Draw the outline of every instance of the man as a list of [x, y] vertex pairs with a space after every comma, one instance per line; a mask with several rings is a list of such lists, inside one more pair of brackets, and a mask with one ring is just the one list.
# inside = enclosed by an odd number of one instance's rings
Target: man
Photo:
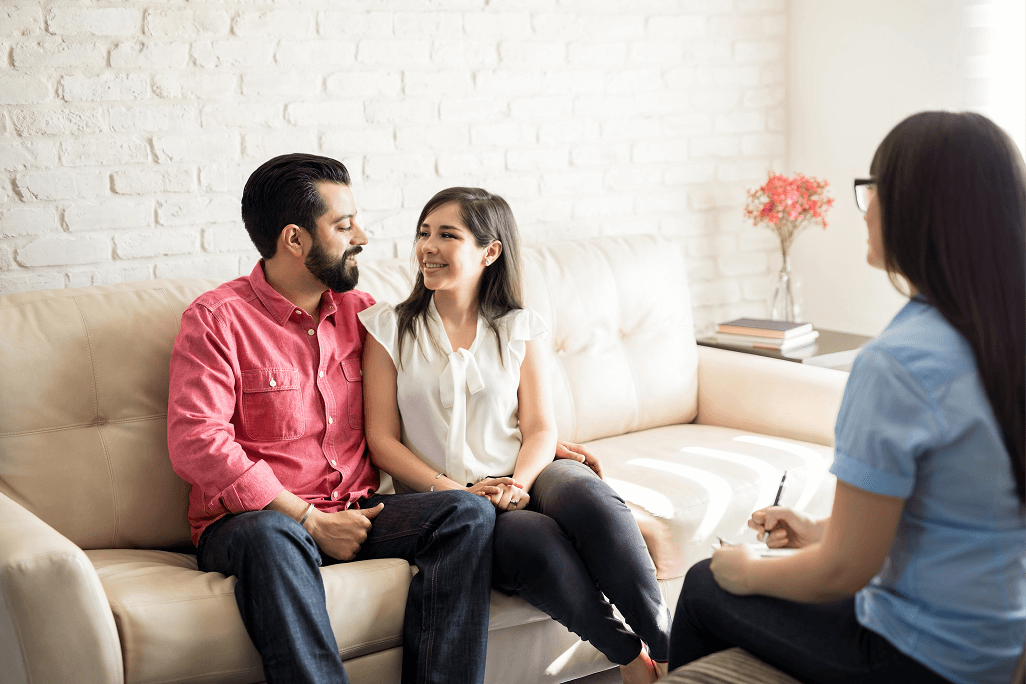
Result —
[[175, 471], [191, 484], [189, 517], [200, 569], [237, 576], [235, 592], [242, 619], [262, 659], [267, 682], [348, 682], [328, 618], [319, 566], [344, 561], [388, 557], [404, 558], [419, 568], [410, 585], [404, 625], [403, 682], [482, 682], [484, 674], [495, 509], [488, 499], [463, 490], [386, 496], [374, 494], [380, 479], [367, 454], [363, 430], [361, 354], [366, 333], [356, 315], [375, 301], [367, 294], [353, 290], [358, 280], [357, 256], [368, 239], [358, 223], [347, 169], [334, 159], [296, 153], [273, 159], [259, 167], [247, 181], [242, 200], [243, 221], [262, 258], [250, 274], [201, 295], [185, 312], [171, 358], [168, 421], [169, 452]]

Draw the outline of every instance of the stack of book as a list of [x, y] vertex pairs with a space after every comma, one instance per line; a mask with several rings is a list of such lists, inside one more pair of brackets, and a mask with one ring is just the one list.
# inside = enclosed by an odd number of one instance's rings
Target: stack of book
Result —
[[718, 325], [714, 338], [722, 344], [761, 349], [775, 350], [783, 352], [800, 348], [814, 343], [819, 334], [810, 323], [802, 323], [746, 318], [741, 318]]

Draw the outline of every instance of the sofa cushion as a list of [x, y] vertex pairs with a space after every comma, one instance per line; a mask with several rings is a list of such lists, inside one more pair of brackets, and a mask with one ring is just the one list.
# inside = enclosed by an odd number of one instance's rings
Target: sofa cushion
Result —
[[[235, 578], [198, 571], [193, 555], [160, 551], [134, 550], [97, 550], [86, 552], [99, 575], [117, 624], [124, 659], [126, 684], [157, 682], [254, 682], [263, 679], [261, 662], [240, 618], [234, 593]], [[398, 559], [384, 559], [332, 565], [321, 569], [330, 619], [343, 660], [401, 645], [404, 608], [412, 569], [407, 562]]]
[[772, 504], [783, 471], [787, 469], [787, 482], [781, 504], [802, 508], [812, 515], [828, 515], [832, 501], [835, 478], [827, 471], [834, 455], [831, 447], [728, 428], [692, 424], [661, 427], [589, 442], [588, 447], [600, 458], [607, 482], [623, 497], [634, 514], [656, 566], [658, 579], [668, 579], [684, 575], [692, 564], [709, 556], [717, 536], [734, 540], [744, 533], [754, 539], [746, 524], [752, 511]]
[[213, 280], [145, 281], [98, 287], [24, 293], [0, 298], [0, 329], [17, 333], [0, 335], [0, 490], [83, 548], [154, 547], [177, 544], [190, 539], [187, 518], [188, 485], [175, 475], [168, 459], [166, 433], [169, 356], [183, 310], [197, 296], [214, 285]]

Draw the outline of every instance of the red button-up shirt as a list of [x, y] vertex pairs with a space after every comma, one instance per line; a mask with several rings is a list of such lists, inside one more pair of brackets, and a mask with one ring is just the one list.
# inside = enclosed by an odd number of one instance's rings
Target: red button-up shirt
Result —
[[372, 296], [355, 290], [341, 294], [324, 292], [317, 321], [268, 285], [260, 262], [248, 277], [238, 278], [200, 296], [185, 310], [171, 356], [168, 419], [168, 442], [172, 467], [191, 486], [189, 516], [194, 544], [207, 526], [226, 514], [262, 509], [285, 489], [326, 512], [339, 511], [370, 495], [379, 486], [379, 474], [367, 455], [363, 424], [361, 355], [366, 332], [356, 314], [374, 303]]

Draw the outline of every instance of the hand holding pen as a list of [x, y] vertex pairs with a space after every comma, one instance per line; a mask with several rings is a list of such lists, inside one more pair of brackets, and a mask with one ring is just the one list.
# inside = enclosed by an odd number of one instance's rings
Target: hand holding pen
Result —
[[757, 531], [759, 540], [764, 541], [769, 548], [799, 548], [819, 541], [822, 534], [821, 525], [804, 514], [780, 505], [787, 474], [785, 470], [772, 506], [754, 512], [747, 526]]

